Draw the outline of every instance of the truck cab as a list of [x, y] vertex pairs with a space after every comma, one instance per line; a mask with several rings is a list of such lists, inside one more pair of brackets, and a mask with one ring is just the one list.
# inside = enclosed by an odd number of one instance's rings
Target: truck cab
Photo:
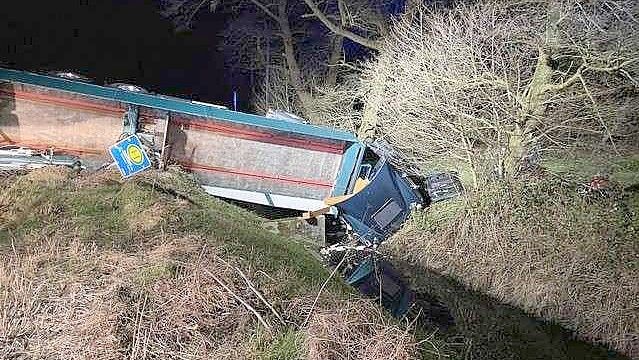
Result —
[[339, 215], [357, 237], [360, 242], [366, 245], [377, 245], [397, 231], [413, 209], [422, 207], [428, 199], [424, 186], [426, 182], [417, 177], [412, 177], [406, 172], [398, 168], [395, 154], [382, 149], [375, 144], [364, 146], [354, 174], [349, 183], [348, 191], [346, 195], [330, 198], [325, 200], [327, 204], [335, 207]]

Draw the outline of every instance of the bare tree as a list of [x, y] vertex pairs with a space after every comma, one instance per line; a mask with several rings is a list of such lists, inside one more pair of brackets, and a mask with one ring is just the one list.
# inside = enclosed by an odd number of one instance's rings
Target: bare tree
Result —
[[[310, 93], [305, 85], [302, 71], [297, 58], [295, 35], [289, 17], [292, 10], [288, 0], [271, 0], [263, 1], [259, 0], [235, 1], [222, 4], [218, 1], [204, 0], [165, 0], [163, 4], [164, 14], [172, 18], [178, 28], [184, 28], [190, 26], [195, 14], [207, 5], [213, 10], [217, 10], [222, 5], [243, 9], [249, 8], [253, 11], [245, 13], [252, 14], [259, 13], [260, 22], [269, 23], [274, 30], [273, 35], [277, 36], [280, 45], [273, 50], [281, 49], [283, 55], [282, 59], [288, 71], [288, 82], [298, 98], [299, 106], [303, 113], [307, 113], [308, 105], [311, 99]], [[235, 58], [239, 59], [248, 54], [257, 57], [250, 59], [259, 65], [263, 52], [267, 50], [258, 46], [271, 39], [256, 39], [254, 35], [245, 37], [235, 37], [235, 41], [230, 45], [237, 50]], [[241, 31], [244, 36], [246, 31]]]
[[514, 176], [534, 151], [550, 147], [565, 147], [596, 139], [612, 148], [627, 135], [628, 127], [619, 119], [620, 103], [629, 103], [637, 99], [637, 72], [639, 68], [639, 42], [636, 16], [639, 8], [634, 1], [539, 1], [521, 2], [485, 1], [472, 5], [459, 5], [447, 10], [430, 10], [423, 8], [400, 19], [377, 59], [365, 70], [363, 95], [366, 99], [360, 136], [364, 138], [385, 137], [420, 163], [438, 156], [450, 156], [466, 162], [476, 176], [485, 163], [500, 176]]
[[[272, 99], [277, 99], [279, 105], [286, 104], [287, 109], [322, 123], [320, 112], [315, 108], [314, 94], [326, 93], [327, 89], [336, 88], [340, 71], [344, 62], [343, 38], [362, 39], [358, 43], [368, 46], [388, 32], [388, 24], [382, 12], [383, 2], [358, 0], [339, 0], [322, 3], [281, 0], [237, 0], [228, 2], [191, 0], [163, 0], [164, 14], [172, 19], [179, 29], [188, 27], [198, 12], [206, 8], [218, 11], [226, 7], [236, 12], [237, 29], [226, 33], [226, 48], [232, 50], [232, 61], [239, 66], [243, 66], [259, 73], [262, 84], [256, 90], [259, 103], [257, 107], [262, 109]], [[310, 38], [317, 32], [317, 20], [328, 26], [319, 37]], [[308, 6], [312, 7], [312, 14], [307, 14]], [[251, 19], [253, 25], [245, 23], [247, 18]], [[261, 32], [262, 27], [272, 31]], [[288, 98], [292, 93], [296, 99]], [[319, 93], [315, 88], [323, 88]]]
[[300, 112], [297, 101], [297, 97], [295, 92], [290, 85], [287, 70], [284, 66], [270, 66], [268, 77], [263, 77], [254, 90], [254, 97], [253, 104], [257, 112], [264, 114], [273, 109], [283, 110], [295, 114]]

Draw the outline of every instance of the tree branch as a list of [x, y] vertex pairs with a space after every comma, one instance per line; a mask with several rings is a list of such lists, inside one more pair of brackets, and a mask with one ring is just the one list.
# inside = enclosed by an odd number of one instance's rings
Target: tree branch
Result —
[[584, 71], [604, 72], [609, 73], [614, 73], [612, 72], [623, 70], [624, 67], [633, 63], [639, 61], [639, 58], [635, 58], [623, 62], [615, 66], [604, 67], [590, 66], [584, 64], [579, 67], [575, 73], [566, 80], [561, 83], [557, 84], [550, 84], [544, 87], [544, 92], [550, 91], [557, 92], [565, 89], [574, 84], [578, 81], [583, 81], [582, 75]]
[[208, 0], [202, 0], [195, 8], [188, 17], [188, 19], [186, 22], [186, 26], [189, 27], [190, 27], [191, 22], [196, 14], [201, 8]]
[[278, 22], [280, 21], [280, 18], [277, 16], [265, 5], [256, 0], [250, 0], [251, 2], [252, 3], [265, 13], [265, 14], [273, 19]]
[[205, 273], [215, 280], [218, 284], [228, 292], [248, 310], [254, 314], [257, 319], [264, 327], [269, 333], [272, 333], [272, 328], [261, 315], [258, 311], [247, 302], [234, 292], [220, 279], [214, 274], [206, 269], [202, 269]]
[[330, 30], [335, 34], [340, 35], [349, 39], [363, 46], [376, 50], [381, 50], [381, 46], [380, 42], [360, 36], [338, 25], [333, 23], [319, 8], [316, 3], [312, 0], [303, 0], [312, 11], [315, 16]]
[[576, 72], [566, 80], [561, 83], [557, 84], [549, 84], [544, 87], [543, 92], [550, 92], [548, 91], [557, 92], [563, 90], [574, 84], [582, 78], [582, 71], [587, 67], [583, 65], [578, 68]]
[[618, 71], [622, 69], [626, 66], [638, 61], [639, 61], [639, 58], [632, 58], [634, 59], [627, 60], [619, 64], [619, 65], [607, 67], [602, 67], [588, 66], [587, 65], [586, 70], [590, 70], [595, 71], [612, 73], [613, 72]]
[[303, 115], [307, 117], [311, 114], [311, 109], [309, 105], [312, 101], [312, 96], [307, 90], [304, 84], [302, 72], [296, 57], [294, 37], [290, 27], [287, 10], [287, 0], [279, 0], [278, 5], [278, 21], [282, 37], [282, 41], [284, 48], [284, 53], [288, 70], [288, 75], [292, 86], [296, 93], [302, 108]]

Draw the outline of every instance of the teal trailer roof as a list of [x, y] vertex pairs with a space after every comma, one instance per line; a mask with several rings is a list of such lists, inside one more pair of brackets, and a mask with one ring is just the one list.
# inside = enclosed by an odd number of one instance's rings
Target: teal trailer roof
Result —
[[103, 99], [116, 101], [174, 112], [223, 120], [238, 124], [259, 127], [275, 131], [288, 132], [308, 136], [354, 143], [358, 141], [354, 134], [348, 132], [327, 127], [290, 122], [224, 109], [201, 103], [197, 103], [182, 99], [152, 94], [137, 93], [124, 90], [50, 76], [21, 71], [0, 68], [0, 80], [15, 82], [78, 93]]

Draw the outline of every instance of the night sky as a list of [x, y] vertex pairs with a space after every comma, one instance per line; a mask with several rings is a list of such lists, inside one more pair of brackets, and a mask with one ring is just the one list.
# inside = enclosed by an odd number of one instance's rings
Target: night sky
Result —
[[240, 108], [247, 111], [248, 103], [249, 85], [240, 75], [231, 73], [224, 69], [224, 57], [219, 48], [221, 39], [220, 34], [228, 18], [222, 13], [212, 14], [202, 10], [191, 32], [175, 34], [170, 21], [161, 16], [155, 1], [147, 0], [119, 0], [109, 1], [87, 0], [66, 0], [44, 1], [20, 0], [11, 2], [10, 12], [6, 5], [0, 15], [0, 62], [13, 68], [33, 71], [70, 70], [86, 75], [100, 84], [117, 81], [137, 84], [151, 91], [229, 106], [231, 105], [233, 89], [238, 89], [240, 96]]

